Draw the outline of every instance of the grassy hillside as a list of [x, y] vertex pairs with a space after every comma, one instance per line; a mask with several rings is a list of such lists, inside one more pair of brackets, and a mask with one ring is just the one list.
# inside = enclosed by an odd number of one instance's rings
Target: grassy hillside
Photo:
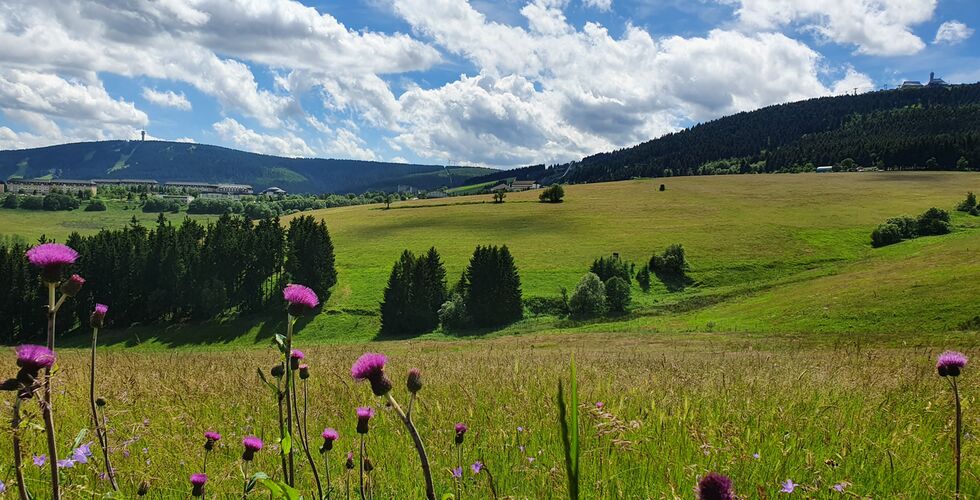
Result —
[[32, 149], [0, 151], [0, 178], [60, 178], [69, 179], [128, 178], [154, 179], [160, 182], [173, 181], [188, 181], [249, 184], [259, 190], [276, 185], [291, 192], [362, 192], [370, 190], [395, 190], [398, 185], [408, 185], [421, 189], [464, 185], [467, 179], [495, 171], [480, 167], [450, 167], [351, 160], [307, 158], [287, 158], [251, 153], [212, 145], [158, 141], [103, 141], [67, 144]]
[[[489, 195], [395, 203], [389, 211], [380, 205], [347, 207], [314, 212], [328, 223], [335, 245], [339, 280], [325, 309], [305, 330], [306, 337], [326, 342], [374, 339], [378, 326], [377, 309], [391, 266], [404, 248], [420, 252], [433, 245], [442, 253], [452, 285], [462, 272], [476, 244], [508, 244], [520, 269], [525, 297], [557, 297], [561, 287], [572, 289], [595, 257], [616, 252], [638, 264], [674, 242], [685, 245], [695, 285], [673, 293], [657, 282], [649, 294], [634, 285], [634, 314], [618, 320], [584, 324], [547, 317], [531, 317], [498, 333], [504, 334], [531, 331], [734, 331], [764, 333], [850, 333], [943, 332], [959, 328], [980, 312], [974, 299], [980, 292], [980, 267], [972, 256], [980, 245], [980, 219], [953, 212], [955, 231], [951, 235], [922, 238], [879, 249], [870, 247], [869, 231], [889, 216], [917, 214], [934, 205], [951, 210], [969, 189], [980, 192], [980, 173], [909, 173], [813, 174], [669, 178], [666, 191], [658, 191], [659, 181], [642, 180], [567, 187], [566, 202], [556, 205], [537, 203], [536, 192], [512, 193], [504, 204], [492, 204]], [[142, 342], [159, 345], [212, 344], [246, 345], [265, 341], [279, 325], [280, 317], [243, 318], [189, 327], [147, 328], [123, 334], [127, 343]], [[7, 228], [18, 223], [0, 210], [0, 219]]]

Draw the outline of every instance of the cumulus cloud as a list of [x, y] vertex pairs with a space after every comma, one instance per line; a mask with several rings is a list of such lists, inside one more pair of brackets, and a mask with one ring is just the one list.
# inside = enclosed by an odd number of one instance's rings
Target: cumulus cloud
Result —
[[584, 0], [584, 4], [591, 7], [596, 8], [602, 11], [607, 11], [611, 10], [612, 6], [612, 0]]
[[316, 155], [315, 151], [307, 145], [303, 139], [288, 132], [281, 135], [264, 134], [248, 128], [232, 118], [226, 118], [213, 124], [213, 128], [221, 138], [232, 143], [241, 149], [257, 153], [293, 157], [312, 157]]
[[962, 42], [971, 37], [975, 31], [962, 22], [953, 20], [942, 23], [938, 29], [933, 42], [935, 44], [944, 44], [954, 45]]
[[158, 106], [172, 108], [184, 111], [188, 111], [192, 109], [191, 103], [182, 92], [178, 94], [171, 91], [159, 91], [146, 87], [142, 88], [142, 95], [144, 99]]
[[776, 30], [788, 25], [798, 25], [834, 43], [857, 46], [856, 52], [862, 54], [888, 56], [907, 55], [917, 53], [925, 47], [925, 43], [912, 32], [912, 26], [931, 20], [938, 0], [773, 0], [717, 0], [722, 3], [737, 5], [736, 14], [744, 27], [762, 30]]

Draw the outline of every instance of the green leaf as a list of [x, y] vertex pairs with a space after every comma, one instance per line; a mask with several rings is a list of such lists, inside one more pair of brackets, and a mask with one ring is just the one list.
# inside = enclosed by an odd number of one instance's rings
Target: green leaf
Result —
[[82, 428], [77, 435], [74, 441], [72, 448], [78, 448], [82, 443], [82, 442], [86, 435], [88, 430], [86, 428]]
[[251, 492], [254, 488], [258, 481], [262, 480], [269, 479], [269, 476], [263, 472], [255, 472], [249, 479], [246, 486], [246, 493]]
[[441, 500], [455, 500], [455, 497], [453, 493], [446, 492], [441, 498]]
[[289, 454], [291, 451], [291, 439], [289, 431], [287, 430], [282, 438], [280, 442], [281, 448], [283, 454]]
[[270, 491], [272, 498], [275, 499], [300, 500], [301, 496], [298, 490], [289, 486], [285, 483], [281, 481], [277, 481], [266, 478], [264, 479], [257, 479], [257, 481]]

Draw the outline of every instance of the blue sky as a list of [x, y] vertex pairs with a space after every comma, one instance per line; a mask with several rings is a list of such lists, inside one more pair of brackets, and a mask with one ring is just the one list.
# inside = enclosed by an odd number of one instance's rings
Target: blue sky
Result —
[[292, 1], [186, 0], [132, 1], [125, 10], [112, 0], [9, 0], [0, 9], [0, 150], [78, 141], [135, 138], [142, 129], [152, 138], [209, 143], [270, 154], [506, 167], [573, 160], [592, 153], [628, 146], [695, 123], [743, 110], [817, 96], [894, 87], [906, 79], [927, 80], [931, 70], [952, 84], [980, 81], [980, 42], [974, 32], [980, 21], [976, 0], [411, 0]]

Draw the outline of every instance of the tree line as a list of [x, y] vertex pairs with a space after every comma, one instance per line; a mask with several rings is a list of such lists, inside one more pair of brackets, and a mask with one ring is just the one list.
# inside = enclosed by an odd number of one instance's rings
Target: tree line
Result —
[[[325, 223], [308, 216], [293, 219], [285, 229], [275, 217], [252, 223], [240, 217], [225, 215], [205, 225], [188, 218], [174, 227], [161, 213], [154, 228], [144, 227], [134, 219], [124, 228], [102, 231], [90, 237], [72, 233], [64, 243], [80, 252], [72, 271], [86, 278], [85, 285], [72, 303], [68, 316], [59, 324], [64, 328], [86, 323], [94, 302], [110, 304], [114, 311], [110, 318], [110, 326], [124, 327], [136, 323], [170, 322], [211, 318], [226, 312], [254, 312], [281, 306], [280, 288], [287, 282], [304, 283], [325, 300], [336, 281], [333, 246]], [[37, 321], [37, 304], [44, 302], [37, 274], [24, 257], [28, 244], [3, 240], [0, 244], [0, 276], [6, 277], [8, 284], [0, 289], [0, 342], [11, 343], [32, 340], [45, 329]]]

